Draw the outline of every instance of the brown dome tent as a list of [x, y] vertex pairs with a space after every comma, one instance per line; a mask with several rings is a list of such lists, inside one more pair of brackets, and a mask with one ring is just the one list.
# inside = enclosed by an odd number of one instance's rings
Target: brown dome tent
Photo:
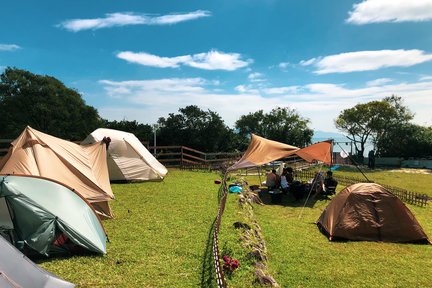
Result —
[[409, 209], [394, 195], [378, 184], [372, 183], [358, 183], [345, 188], [335, 197], [332, 200], [323, 212], [320, 217], [317, 224], [321, 231], [328, 236], [329, 240], [355, 240], [393, 242], [408, 242], [429, 243], [427, 236]]

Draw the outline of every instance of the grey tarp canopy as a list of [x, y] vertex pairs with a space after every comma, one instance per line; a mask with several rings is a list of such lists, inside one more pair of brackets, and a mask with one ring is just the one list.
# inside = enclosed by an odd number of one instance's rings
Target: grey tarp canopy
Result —
[[62, 288], [75, 287], [75, 285], [71, 283], [58, 278], [45, 270], [39, 267], [31, 261], [18, 250], [9, 243], [4, 238], [0, 236], [0, 287], [5, 288], [30, 287], [47, 288]]
[[0, 231], [4, 235], [9, 235], [11, 242], [24, 251], [36, 252], [48, 256], [55, 253], [75, 253], [83, 250], [101, 254], [106, 254], [106, 237], [104, 229], [95, 211], [89, 203], [75, 191], [59, 183], [40, 177], [24, 175], [0, 175], [0, 199], [2, 203], [2, 211], [0, 215]]

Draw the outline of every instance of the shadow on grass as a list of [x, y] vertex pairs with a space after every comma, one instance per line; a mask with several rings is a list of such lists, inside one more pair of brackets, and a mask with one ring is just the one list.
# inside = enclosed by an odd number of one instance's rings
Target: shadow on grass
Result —
[[276, 196], [277, 197], [270, 195], [265, 189], [258, 194], [260, 198], [265, 205], [276, 205], [290, 207], [301, 207], [305, 206], [306, 207], [313, 208], [317, 201], [328, 200], [330, 198], [322, 198], [318, 196], [310, 195], [308, 200], [306, 195], [300, 199], [296, 199], [293, 195], [289, 193]]
[[[201, 279], [201, 288], [217, 288], [214, 266], [213, 251], [213, 235], [215, 227], [216, 219], [218, 218], [215, 218], [211, 225], [209, 230], [206, 244], [202, 260]], [[223, 196], [224, 191], [223, 190], [223, 185], [220, 185], [218, 192], [217, 202], [218, 206]]]
[[40, 254], [31, 254], [27, 256], [32, 261], [37, 264], [48, 263], [57, 260], [62, 259], [66, 259], [74, 257], [98, 258], [100, 258], [104, 257], [102, 255], [89, 252], [83, 252], [79, 253], [75, 253], [55, 254], [48, 257]]
[[214, 225], [215, 227], [216, 218], [212, 223], [210, 227], [207, 240], [206, 245], [204, 252], [202, 261], [201, 282], [201, 287], [204, 288], [216, 288], [216, 280], [214, 272], [213, 257], [212, 249], [213, 239]]

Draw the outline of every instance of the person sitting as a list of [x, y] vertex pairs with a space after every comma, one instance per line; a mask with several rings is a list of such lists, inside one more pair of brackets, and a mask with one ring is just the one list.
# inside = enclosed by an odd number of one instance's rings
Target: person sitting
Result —
[[287, 175], [288, 173], [286, 168], [284, 168], [282, 174], [280, 178], [280, 186], [283, 193], [285, 194], [287, 193], [289, 188], [289, 184], [287, 179]]
[[287, 174], [286, 172], [286, 178], [289, 185], [293, 183], [294, 179], [294, 175], [293, 168], [291, 167], [287, 167], [286, 170]]
[[268, 173], [266, 177], [266, 184], [264, 184], [268, 187], [269, 191], [272, 190], [273, 190], [279, 187], [279, 177], [276, 173], [276, 170], [274, 169], [272, 169], [271, 172]]
[[324, 180], [324, 188], [322, 194], [327, 195], [333, 195], [336, 193], [336, 189], [338, 182], [338, 181], [333, 178], [333, 172], [329, 170], [329, 171], [326, 172], [326, 176]]

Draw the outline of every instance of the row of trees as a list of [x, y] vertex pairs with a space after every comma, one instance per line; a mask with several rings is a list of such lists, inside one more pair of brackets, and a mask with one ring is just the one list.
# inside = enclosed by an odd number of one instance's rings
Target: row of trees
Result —
[[[65, 86], [61, 81], [49, 76], [37, 75], [27, 71], [14, 68], [7, 68], [0, 76], [0, 138], [16, 138], [28, 124], [34, 128], [65, 139], [80, 140], [84, 138], [96, 128], [103, 127], [132, 132], [141, 140], [149, 140], [153, 138], [154, 127], [134, 121], [109, 121], [100, 117], [96, 109], [86, 104], [78, 92]], [[266, 138], [302, 147], [312, 142], [313, 131], [309, 126], [309, 120], [304, 118], [295, 110], [285, 107], [278, 107], [266, 113], [262, 110], [243, 115], [236, 121], [234, 130], [228, 127], [218, 113], [210, 110], [205, 111], [194, 105], [190, 105], [159, 119], [156, 126], [158, 145], [183, 145], [207, 152], [232, 151], [242, 151], [248, 146], [250, 133], [255, 133]], [[372, 140], [380, 156], [392, 156], [413, 157], [430, 156], [432, 149], [432, 128], [412, 124], [413, 115], [403, 103], [401, 97], [391, 96], [379, 101], [374, 101], [364, 104], [359, 104], [349, 109], [343, 110], [335, 121], [335, 126], [354, 142], [358, 155], [363, 155], [366, 143]]]
[[[62, 82], [52, 77], [34, 74], [28, 71], [12, 68], [7, 68], [0, 76], [0, 113], [1, 117], [0, 138], [16, 138], [27, 125], [55, 136], [72, 140], [81, 140], [98, 127], [103, 127], [126, 131], [133, 133], [141, 140], [151, 140], [154, 132], [152, 126], [134, 121], [109, 121], [100, 117], [96, 109], [86, 104], [78, 92], [65, 86]], [[193, 105], [179, 109], [177, 114], [171, 113], [166, 117], [159, 118], [157, 125], [157, 136], [159, 145], [182, 145], [208, 152], [244, 150], [249, 142], [249, 133], [255, 133], [268, 138], [294, 145], [303, 146], [311, 142], [313, 131], [308, 127], [309, 121], [300, 116], [297, 111], [287, 108], [277, 108], [268, 113], [261, 111], [241, 116], [237, 122], [234, 130], [228, 127], [216, 112], [209, 110], [205, 111]]]

